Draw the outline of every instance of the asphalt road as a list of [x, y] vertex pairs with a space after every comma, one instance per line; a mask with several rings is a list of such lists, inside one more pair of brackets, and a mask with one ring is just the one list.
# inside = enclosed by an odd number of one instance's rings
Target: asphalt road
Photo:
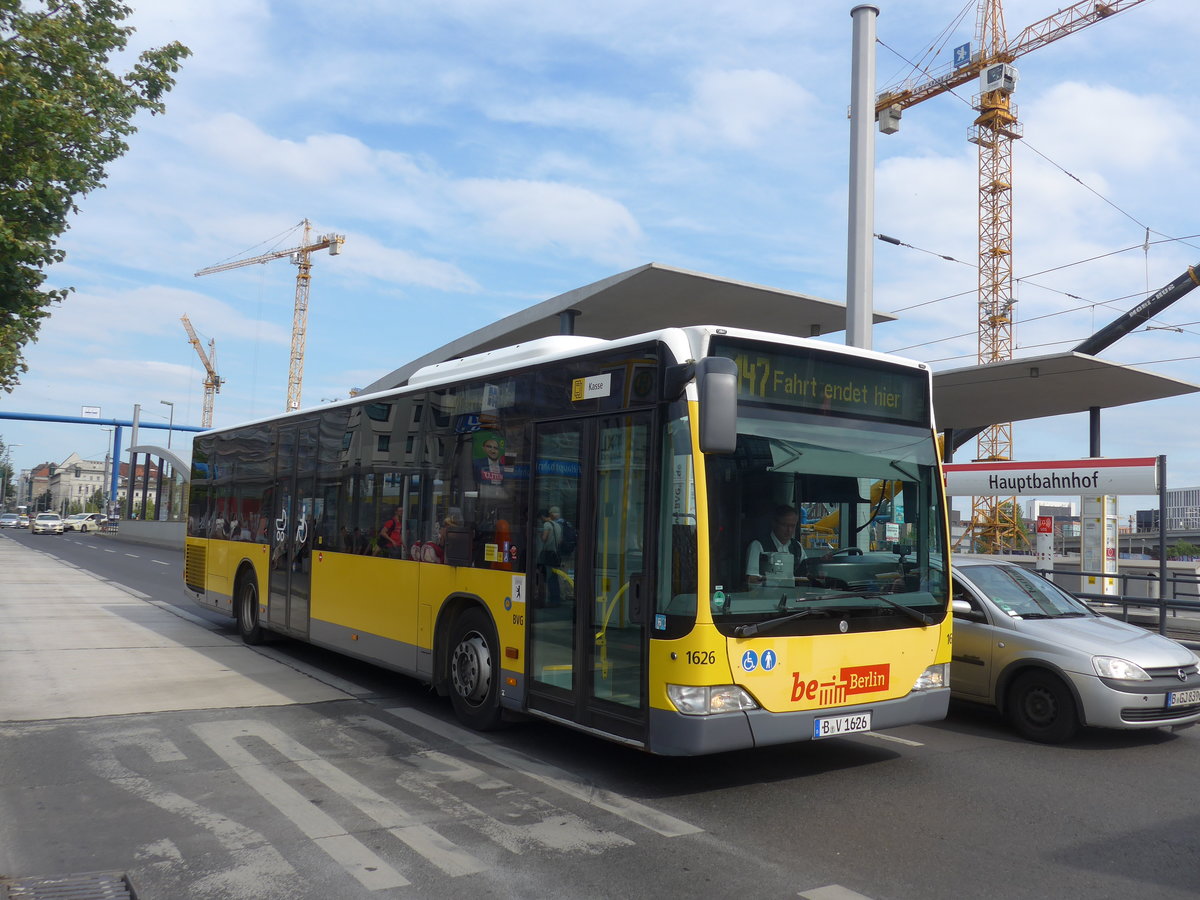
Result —
[[[1086, 730], [1070, 744], [1050, 747], [1021, 742], [992, 712], [954, 707], [947, 721], [883, 733], [697, 759], [655, 758], [532, 720], [483, 736], [458, 727], [446, 702], [408, 679], [288, 641], [277, 641], [263, 652], [346, 692], [335, 701], [0, 724], [0, 877], [103, 869], [129, 872], [143, 900], [184, 898], [531, 897], [805, 897], [816, 900], [965, 898], [1196, 898], [1200, 883], [1200, 731], [1107, 732]], [[0, 536], [56, 556], [154, 603], [169, 605], [234, 641], [233, 626], [190, 605], [179, 588], [182, 554], [93, 535], [42, 536], [5, 531]]]

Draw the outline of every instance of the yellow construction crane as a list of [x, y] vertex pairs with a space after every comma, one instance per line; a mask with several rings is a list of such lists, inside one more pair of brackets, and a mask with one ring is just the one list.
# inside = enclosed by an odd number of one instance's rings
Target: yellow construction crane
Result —
[[301, 224], [304, 230], [301, 246], [203, 268], [195, 273], [196, 277], [287, 257], [298, 267], [295, 298], [288, 386], [285, 409], [290, 411], [300, 408], [309, 296], [311, 264], [310, 254], [316, 250], [329, 249], [330, 255], [338, 255], [345, 240], [344, 235], [328, 234], [319, 236], [316, 241], [312, 241], [310, 220], [304, 219]]
[[[1011, 101], [1018, 74], [1012, 63], [1020, 56], [1135, 6], [1145, 0], [1082, 0], [1023, 29], [1012, 42], [1007, 39], [1001, 0], [978, 0], [975, 43], [954, 48], [952, 62], [882, 91], [877, 97], [876, 110], [880, 131], [890, 134], [898, 130], [902, 110], [978, 79], [980, 93], [972, 102], [978, 114], [968, 136], [978, 147], [979, 232], [978, 237], [978, 363], [987, 364], [1013, 358], [1012, 309], [1015, 300], [1012, 281], [1012, 141], [1022, 136], [1016, 106]], [[977, 497], [973, 500], [971, 524], [964, 536], [982, 550], [993, 553], [1014, 547], [1020, 536], [1016, 498]], [[1011, 423], [991, 425], [980, 434], [977, 453], [980, 460], [1009, 460], [1013, 456]]]
[[201, 425], [206, 428], [212, 427], [213, 413], [215, 394], [219, 392], [220, 387], [224, 380], [218, 376], [216, 368], [215, 340], [210, 338], [209, 347], [209, 353], [206, 355], [187, 315], [184, 314], [181, 319], [190, 341], [203, 363], [206, 373], [204, 384], [205, 391]]

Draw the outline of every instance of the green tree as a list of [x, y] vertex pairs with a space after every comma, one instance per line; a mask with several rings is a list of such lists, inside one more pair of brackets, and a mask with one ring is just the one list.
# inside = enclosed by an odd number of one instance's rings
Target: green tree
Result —
[[124, 139], [136, 131], [133, 118], [141, 109], [156, 114], [166, 110], [162, 98], [175, 85], [173, 75], [191, 51], [178, 42], [142, 53], [131, 70], [119, 76], [108, 68], [109, 55], [123, 51], [134, 28], [122, 24], [132, 10], [115, 0], [0, 0], [0, 388], [11, 392], [27, 368], [23, 358], [23, 346], [34, 339], [52, 303], [63, 301], [73, 288], [44, 288], [47, 268], [66, 256], [55, 244], [78, 208], [77, 200], [102, 185], [107, 165], [129, 149]]

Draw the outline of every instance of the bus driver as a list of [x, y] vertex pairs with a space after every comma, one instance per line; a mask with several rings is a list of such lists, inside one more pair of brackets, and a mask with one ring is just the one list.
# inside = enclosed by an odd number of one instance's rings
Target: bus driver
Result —
[[795, 506], [781, 505], [776, 507], [773, 513], [770, 532], [752, 540], [748, 547], [746, 571], [747, 580], [751, 585], [764, 584], [770, 587], [793, 585], [805, 580], [806, 552], [796, 538], [799, 516]]

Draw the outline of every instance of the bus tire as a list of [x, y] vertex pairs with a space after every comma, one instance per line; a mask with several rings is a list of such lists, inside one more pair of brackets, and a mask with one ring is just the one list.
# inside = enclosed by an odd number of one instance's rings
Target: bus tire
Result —
[[448, 665], [449, 692], [456, 716], [467, 727], [480, 731], [492, 730], [500, 724], [499, 686], [500, 676], [495, 630], [487, 613], [477, 605], [460, 612], [450, 630]]
[[1041, 670], [1030, 670], [1018, 676], [1009, 691], [1005, 705], [1009, 720], [1017, 732], [1027, 739], [1043, 743], [1060, 743], [1070, 739], [1080, 727], [1076, 704], [1069, 687], [1057, 675]]
[[250, 573], [241, 577], [237, 582], [236, 597], [236, 618], [239, 632], [244, 643], [248, 645], [261, 645], [265, 639], [265, 633], [259, 621], [258, 587], [254, 575]]

